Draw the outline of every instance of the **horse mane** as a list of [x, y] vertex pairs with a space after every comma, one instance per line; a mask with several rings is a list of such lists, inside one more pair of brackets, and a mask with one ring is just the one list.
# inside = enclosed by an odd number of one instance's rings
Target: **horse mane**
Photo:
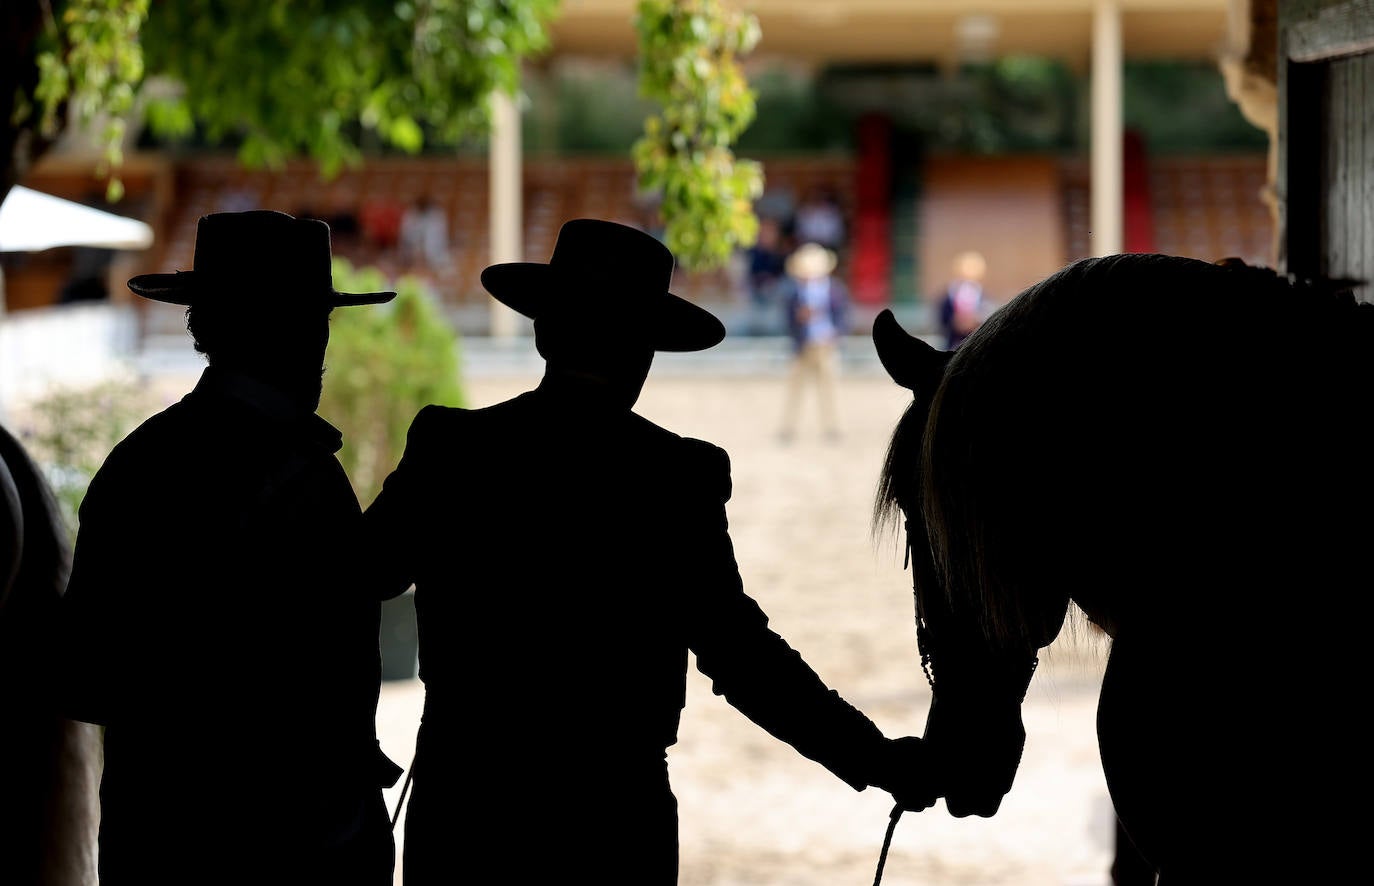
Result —
[[0, 609], [0, 627], [13, 616], [7, 610], [23, 606], [55, 604], [64, 591], [70, 567], [70, 545], [62, 514], [49, 485], [20, 442], [0, 425], [0, 459], [8, 469], [19, 495], [24, 529], [22, 549], [16, 553], [20, 559], [19, 571], [14, 580], [10, 598]]
[[879, 536], [899, 529], [903, 520], [904, 502], [903, 484], [912, 479], [914, 462], [918, 458], [929, 412], [930, 397], [913, 398], [898, 421], [888, 444], [880, 473], [871, 519], [871, 528], [874, 535]]

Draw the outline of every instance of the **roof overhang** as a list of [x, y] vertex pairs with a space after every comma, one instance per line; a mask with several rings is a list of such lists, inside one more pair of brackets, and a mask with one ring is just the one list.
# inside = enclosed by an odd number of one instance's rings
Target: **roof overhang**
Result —
[[36, 252], [63, 246], [86, 246], [128, 250], [141, 250], [151, 246], [154, 238], [153, 229], [144, 222], [104, 211], [21, 186], [14, 186], [0, 204], [0, 252]]
[[[753, 56], [819, 63], [934, 63], [942, 65], [1014, 54], [1032, 54], [1060, 58], [1075, 66], [1085, 64], [1090, 56], [1095, 0], [850, 0], [725, 0], [757, 14], [764, 35]], [[1229, 0], [1118, 0], [1122, 20], [1123, 52], [1127, 57], [1215, 59], [1226, 33]], [[563, 0], [560, 15], [552, 27], [551, 55], [632, 56], [637, 52], [633, 20], [637, 0]]]

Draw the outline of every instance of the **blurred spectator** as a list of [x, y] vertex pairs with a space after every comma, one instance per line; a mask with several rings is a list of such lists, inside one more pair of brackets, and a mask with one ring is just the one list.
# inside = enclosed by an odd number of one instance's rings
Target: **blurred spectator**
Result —
[[845, 239], [845, 225], [838, 195], [831, 188], [818, 188], [810, 194], [807, 200], [796, 210], [795, 233], [799, 242], [811, 242], [837, 252], [843, 247]]
[[356, 211], [344, 200], [336, 198], [325, 202], [324, 208], [316, 204], [308, 203], [297, 206], [290, 213], [298, 218], [306, 218], [322, 220], [330, 226], [331, 244], [333, 249], [337, 251], [342, 241], [351, 246], [359, 234], [359, 223]]
[[779, 290], [784, 278], [787, 252], [780, 223], [776, 218], [761, 217], [759, 221], [759, 232], [755, 244], [746, 251], [746, 283], [750, 304], [748, 335], [766, 335], [778, 328], [774, 319], [776, 309], [775, 305]]
[[215, 202], [214, 211], [234, 212], [258, 209], [260, 201], [259, 195], [242, 185], [231, 185], [219, 193]]
[[109, 298], [108, 273], [116, 252], [106, 248], [84, 246], [72, 248], [72, 262], [69, 275], [60, 291], [58, 301], [63, 304], [82, 302], [104, 301]]
[[849, 296], [843, 282], [832, 276], [837, 262], [834, 252], [816, 243], [805, 243], [788, 258], [782, 295], [788, 328], [793, 342], [794, 358], [786, 392], [780, 439], [785, 444], [795, 437], [802, 390], [809, 384], [816, 387], [824, 433], [832, 441], [840, 437], [836, 397], [840, 336], [847, 332]]
[[445, 211], [427, 195], [423, 195], [403, 214], [399, 234], [399, 240], [404, 260], [428, 270], [436, 270], [446, 268], [451, 259], [448, 223]]
[[362, 205], [359, 217], [360, 228], [365, 239], [371, 246], [383, 250], [393, 249], [399, 244], [401, 224], [406, 208], [388, 196], [366, 200]]
[[627, 225], [648, 233], [660, 242], [666, 244], [666, 230], [661, 211], [662, 195], [660, 191], [655, 189], [643, 190], [636, 188], [633, 193], [630, 216], [626, 218], [617, 220]]
[[973, 251], [966, 251], [957, 255], [953, 263], [953, 278], [942, 293], [938, 307], [938, 317], [940, 326], [945, 338], [945, 349], [950, 350], [957, 348], [982, 322], [989, 306], [983, 285], [986, 270], [986, 261], [980, 253]]
[[330, 227], [332, 238], [336, 241], [342, 240], [347, 244], [352, 245], [360, 235], [360, 224], [356, 208], [345, 198], [336, 196], [328, 201], [324, 216], [306, 216], [322, 218]]
[[[117, 251], [108, 248], [92, 246], [76, 246], [70, 250], [71, 262], [67, 277], [58, 294], [59, 304], [103, 301], [109, 298], [108, 276]], [[93, 190], [87, 192], [79, 202], [83, 205], [103, 211], [109, 211], [109, 205], [102, 192]], [[122, 208], [129, 213], [129, 202]]]
[[767, 217], [777, 220], [784, 238], [790, 238], [793, 234], [793, 223], [796, 210], [796, 200], [790, 188], [768, 188], [755, 202], [754, 207], [756, 213], [760, 218]]

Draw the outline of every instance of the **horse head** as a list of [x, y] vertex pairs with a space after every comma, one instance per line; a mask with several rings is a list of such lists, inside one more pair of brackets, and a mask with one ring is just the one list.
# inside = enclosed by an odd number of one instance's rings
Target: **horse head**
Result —
[[904, 515], [916, 606], [918, 643], [926, 673], [934, 688], [934, 699], [924, 737], [941, 761], [946, 780], [942, 788], [950, 812], [957, 816], [994, 814], [1014, 779], [1025, 737], [1020, 718], [1020, 700], [1035, 664], [1034, 651], [1009, 653], [990, 647], [972, 600], [954, 599], [936, 564], [926, 512], [927, 432], [954, 353], [939, 350], [905, 331], [888, 309], [877, 316], [872, 333], [879, 360], [893, 381], [912, 392], [913, 399], [894, 432], [886, 456], [874, 511], [875, 526], [891, 525]]

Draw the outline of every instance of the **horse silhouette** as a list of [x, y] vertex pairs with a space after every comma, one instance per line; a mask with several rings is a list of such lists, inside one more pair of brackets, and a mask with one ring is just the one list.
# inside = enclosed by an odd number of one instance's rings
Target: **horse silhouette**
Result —
[[925, 737], [951, 814], [991, 816], [1012, 784], [1024, 740], [1019, 710], [1040, 650], [1080, 614], [1112, 638], [1096, 719], [1104, 774], [1121, 823], [1162, 883], [1318, 881], [1356, 863], [1369, 804], [1369, 754], [1361, 709], [1370, 669], [1361, 647], [1369, 629], [1373, 469], [1363, 454], [1372, 426], [1367, 394], [1374, 351], [1374, 308], [1333, 287], [1288, 280], [1262, 268], [1157, 255], [1122, 255], [1077, 262], [1026, 290], [997, 312], [955, 352], [940, 352], [903, 331], [889, 311], [875, 321], [873, 338], [886, 371], [915, 396], [891, 437], [874, 510], [879, 529], [905, 518], [916, 603], [918, 642], [935, 691]]
[[0, 821], [5, 821], [6, 835], [0, 842], [0, 882], [71, 886], [95, 881], [95, 785], [98, 777], [99, 743], [94, 727], [63, 719], [53, 710], [48, 683], [54, 621], [68, 572], [69, 546], [58, 508], [47, 485], [18, 440], [0, 426], [0, 711], [4, 711], [0, 737]]

